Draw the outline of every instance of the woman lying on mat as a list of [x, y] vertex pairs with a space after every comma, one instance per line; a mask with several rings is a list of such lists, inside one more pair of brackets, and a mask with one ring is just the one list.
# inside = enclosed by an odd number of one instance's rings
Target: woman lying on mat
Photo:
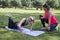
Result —
[[[48, 31], [52, 31], [53, 30], [57, 27], [58, 23], [58, 21], [55, 16], [56, 15], [53, 15], [49, 5], [48, 4], [44, 4], [46, 5], [43, 5], [43, 8], [45, 12], [45, 15], [44, 16], [40, 15], [39, 14], [39, 19], [40, 19], [43, 26], [44, 27], [40, 29], [47, 29]], [[45, 23], [45, 22], [48, 23], [48, 28], [46, 28]]]
[[11, 17], [9, 16], [8, 15], [9, 19], [8, 27], [12, 29], [18, 29], [22, 32], [21, 26], [22, 27], [28, 25], [29, 22], [31, 26], [30, 30], [32, 30], [33, 22], [34, 24], [34, 19], [31, 15], [29, 18], [24, 18], [19, 22], [18, 23], [13, 21]]

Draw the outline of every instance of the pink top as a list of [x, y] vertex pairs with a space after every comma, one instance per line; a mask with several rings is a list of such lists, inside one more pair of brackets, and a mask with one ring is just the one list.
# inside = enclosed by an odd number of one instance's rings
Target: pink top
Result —
[[[50, 25], [55, 23], [59, 23], [58, 22], [54, 15], [52, 15], [51, 18]], [[49, 11], [46, 11], [45, 14], [45, 18], [48, 19], [50, 18], [48, 18], [49, 16]]]

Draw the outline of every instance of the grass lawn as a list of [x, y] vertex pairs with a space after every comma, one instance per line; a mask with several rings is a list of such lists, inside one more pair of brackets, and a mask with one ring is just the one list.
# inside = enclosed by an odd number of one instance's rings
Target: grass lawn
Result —
[[[6, 14], [11, 13], [13, 17], [12, 17], [14, 21], [15, 21], [19, 22], [22, 18], [32, 16], [36, 17], [35, 18], [35, 22], [33, 28], [35, 30], [40, 30], [40, 29], [42, 26], [40, 21], [38, 17], [41, 13], [42, 16], [44, 12], [42, 11], [37, 10], [39, 11], [36, 10], [29, 10], [15, 9], [7, 9], [9, 8], [5, 9], [0, 8], [0, 26], [6, 26], [8, 23], [8, 17], [5, 16]], [[34, 37], [24, 34], [17, 32], [10, 31], [5, 29], [6, 28], [0, 28], [0, 40], [60, 40], [60, 29], [59, 29], [58, 33], [57, 31], [47, 32], [44, 34], [40, 35], [36, 37]], [[60, 10], [53, 10], [53, 12], [54, 12], [57, 19], [58, 19], [59, 23], [58, 27], [60, 28], [59, 26], [60, 26], [60, 18], [59, 20], [60, 16]], [[26, 27], [29, 28], [30, 28], [28, 24]]]

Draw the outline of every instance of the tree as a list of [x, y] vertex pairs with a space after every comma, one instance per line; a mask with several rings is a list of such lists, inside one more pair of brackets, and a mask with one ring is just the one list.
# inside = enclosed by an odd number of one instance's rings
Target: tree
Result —
[[58, 8], [59, 6], [59, 1], [57, 0], [55, 0], [55, 8], [58, 9], [60, 8]]
[[54, 6], [54, 1], [47, 0], [49, 1], [45, 2], [49, 5], [51, 5], [49, 6], [53, 8]]
[[15, 9], [18, 5], [18, 3], [14, 0], [10, 2], [11, 6], [15, 7]]
[[2, 7], [2, 3], [1, 0], [0, 1], [0, 7]]
[[27, 7], [27, 4], [26, 0], [21, 0], [21, 3], [23, 7]]
[[31, 0], [26, 0], [27, 4], [27, 7], [31, 7]]
[[33, 8], [34, 7], [37, 9], [42, 7], [42, 4], [38, 1], [34, 1], [36, 0], [32, 1]]
[[8, 1], [10, 0], [5, 0], [7, 7], [9, 6], [9, 2]]
[[4, 8], [8, 6], [7, 2], [6, 1], [2, 1], [2, 8]]
[[1, 0], [0, 1], [0, 6], [2, 4]]
[[50, 7], [55, 8], [59, 6], [59, 4], [58, 0], [49, 0], [46, 2], [49, 6], [50, 4]]

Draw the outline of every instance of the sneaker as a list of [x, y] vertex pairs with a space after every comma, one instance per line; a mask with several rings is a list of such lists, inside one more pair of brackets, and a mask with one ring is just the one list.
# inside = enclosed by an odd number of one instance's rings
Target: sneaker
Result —
[[47, 28], [44, 27], [39, 30], [43, 31], [47, 31]]
[[7, 15], [5, 16], [12, 17], [12, 15], [10, 14], [5, 14]]
[[47, 28], [43, 27], [41, 29], [43, 30]]
[[57, 31], [58, 31], [58, 26], [54, 29]]

